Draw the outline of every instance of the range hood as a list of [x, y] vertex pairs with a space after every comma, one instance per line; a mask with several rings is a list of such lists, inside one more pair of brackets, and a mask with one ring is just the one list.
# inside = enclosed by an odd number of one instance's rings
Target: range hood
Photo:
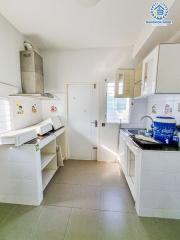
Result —
[[55, 95], [51, 93], [43, 93], [39, 94], [31, 93], [19, 93], [17, 94], [11, 94], [8, 96], [19, 96], [28, 97], [32, 97], [42, 99], [51, 99], [58, 100], [59, 98]]
[[22, 89], [22, 93], [17, 95], [20, 96], [29, 96], [44, 99], [50, 98], [51, 99], [57, 99], [55, 98], [57, 97], [50, 93], [44, 93], [44, 84], [43, 65], [43, 61], [42, 57], [33, 49], [34, 48], [27, 50], [27, 47], [26, 50], [20, 52], [20, 59], [21, 75]]
[[40, 94], [44, 93], [44, 85], [43, 66], [43, 61], [42, 57], [36, 52], [37, 51], [31, 50], [20, 51], [20, 58], [21, 76], [22, 88], [22, 92], [26, 94]]

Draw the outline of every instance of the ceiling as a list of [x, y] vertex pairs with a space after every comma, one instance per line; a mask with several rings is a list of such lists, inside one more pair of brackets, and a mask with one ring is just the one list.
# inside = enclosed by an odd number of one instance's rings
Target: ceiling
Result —
[[149, 18], [149, 10], [152, 0], [102, 0], [93, 6], [84, 6], [79, 3], [84, 0], [18, 0], [14, 1], [10, 0], [0, 0], [0, 13], [12, 23], [17, 29], [31, 40], [40, 48], [83, 48], [106, 47], [118, 47], [134, 45], [137, 38], [145, 24], [145, 20]]

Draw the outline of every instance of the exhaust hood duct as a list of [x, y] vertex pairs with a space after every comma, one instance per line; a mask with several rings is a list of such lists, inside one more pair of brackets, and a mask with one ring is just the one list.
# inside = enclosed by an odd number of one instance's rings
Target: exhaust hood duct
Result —
[[26, 45], [26, 49], [29, 48], [29, 50], [21, 51], [20, 54], [21, 77], [22, 87], [22, 93], [13, 95], [16, 96], [27, 96], [43, 99], [58, 99], [58, 97], [50, 93], [44, 93], [44, 86], [43, 65], [43, 60], [41, 56], [35, 51], [33, 49], [32, 45], [30, 45], [27, 41]]
[[24, 51], [21, 51], [20, 54], [20, 59], [21, 75], [22, 89], [23, 93], [28, 94], [43, 94], [44, 92], [44, 87], [43, 68], [43, 60], [42, 58], [36, 51], [32, 50], [28, 50]]

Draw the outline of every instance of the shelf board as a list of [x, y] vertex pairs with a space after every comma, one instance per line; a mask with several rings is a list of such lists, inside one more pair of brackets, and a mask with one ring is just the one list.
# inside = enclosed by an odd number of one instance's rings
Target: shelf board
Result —
[[41, 170], [43, 170], [56, 156], [56, 154], [50, 153], [42, 153], [41, 156]]
[[43, 190], [44, 190], [52, 178], [56, 172], [56, 170], [52, 170], [46, 169], [48, 170], [44, 170], [42, 173], [42, 180]]

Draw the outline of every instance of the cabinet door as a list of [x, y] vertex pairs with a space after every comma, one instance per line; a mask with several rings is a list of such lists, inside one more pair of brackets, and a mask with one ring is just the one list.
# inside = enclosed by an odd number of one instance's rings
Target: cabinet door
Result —
[[159, 57], [158, 69], [157, 82], [156, 89], [156, 93], [174, 93], [179, 94], [180, 92], [180, 43], [175, 43], [177, 44], [160, 44]]
[[142, 78], [142, 64], [141, 64], [136, 68], [135, 72], [135, 76], [134, 91], [134, 97], [138, 97], [141, 96], [141, 92]]
[[120, 134], [119, 147], [119, 160], [123, 171], [126, 176], [127, 173], [127, 145], [125, 141], [121, 135]]
[[141, 83], [142, 83], [140, 80], [138, 83], [137, 81], [134, 85], [134, 97], [138, 97], [141, 96]]
[[134, 69], [118, 69], [116, 76], [115, 87], [115, 97], [118, 98], [129, 98], [133, 97], [134, 87]]
[[135, 70], [135, 81], [134, 82], [136, 83], [142, 81], [142, 64], [139, 64], [137, 68]]
[[157, 47], [144, 59], [143, 64], [142, 81], [142, 90], [141, 88], [142, 94], [143, 96], [150, 95], [155, 93], [156, 83], [157, 73], [158, 57], [159, 47]]

